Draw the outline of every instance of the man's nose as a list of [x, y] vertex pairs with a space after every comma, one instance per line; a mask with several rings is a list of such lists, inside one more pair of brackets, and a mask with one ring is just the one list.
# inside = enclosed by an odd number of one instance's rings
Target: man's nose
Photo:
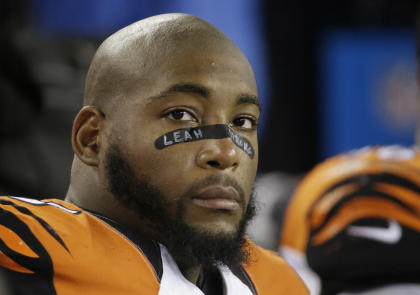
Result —
[[230, 138], [224, 138], [226, 139], [211, 140], [203, 144], [201, 151], [198, 154], [196, 158], [196, 162], [198, 166], [205, 169], [209, 169], [214, 168], [222, 170], [227, 169], [235, 170], [239, 165], [239, 159], [238, 150], [233, 143]]

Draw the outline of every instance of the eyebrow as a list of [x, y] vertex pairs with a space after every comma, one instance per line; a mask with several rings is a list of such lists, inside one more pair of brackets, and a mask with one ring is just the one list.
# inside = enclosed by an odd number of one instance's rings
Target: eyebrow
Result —
[[249, 103], [253, 104], [257, 106], [260, 111], [261, 107], [258, 99], [257, 96], [249, 94], [240, 94], [237, 101], [237, 105], [242, 104]]
[[[162, 98], [169, 95], [176, 93], [192, 93], [197, 94], [202, 97], [208, 99], [210, 95], [210, 90], [202, 85], [191, 83], [179, 83], [171, 86], [166, 90], [162, 92], [155, 96], [148, 98], [151, 100]], [[249, 103], [256, 105], [260, 110], [260, 105], [257, 96], [250, 94], [239, 94], [238, 98], [236, 103], [237, 105]]]
[[175, 93], [192, 93], [197, 94], [207, 99], [209, 97], [210, 91], [205, 87], [197, 84], [189, 83], [178, 83], [180, 84], [175, 84], [171, 86], [166, 90], [162, 92], [155, 96], [148, 98], [151, 100], [162, 98]]

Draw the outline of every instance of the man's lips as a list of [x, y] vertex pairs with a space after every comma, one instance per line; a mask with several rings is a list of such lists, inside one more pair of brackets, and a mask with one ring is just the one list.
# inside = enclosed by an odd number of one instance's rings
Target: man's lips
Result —
[[201, 191], [192, 198], [193, 203], [198, 206], [211, 209], [217, 209], [232, 210], [230, 211], [236, 210], [240, 208], [240, 199], [238, 194], [235, 189], [231, 187], [215, 186], [211, 186]]

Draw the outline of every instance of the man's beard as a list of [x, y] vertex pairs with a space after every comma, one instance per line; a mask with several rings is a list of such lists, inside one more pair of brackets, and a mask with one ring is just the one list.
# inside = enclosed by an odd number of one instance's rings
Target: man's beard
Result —
[[[200, 265], [205, 268], [211, 268], [221, 265], [234, 266], [240, 263], [245, 264], [249, 262], [250, 257], [245, 236], [246, 227], [250, 220], [254, 217], [256, 209], [254, 195], [250, 196], [247, 208], [242, 208], [245, 212], [239, 223], [236, 231], [231, 233], [217, 233], [195, 229], [184, 222], [185, 207], [183, 202], [179, 201], [175, 209], [175, 214], [170, 212], [166, 202], [168, 198], [163, 195], [158, 188], [151, 184], [147, 177], [136, 177], [128, 162], [122, 156], [117, 145], [113, 145], [107, 152], [105, 166], [107, 175], [109, 190], [118, 201], [131, 210], [135, 211], [142, 219], [147, 221], [147, 225], [155, 233], [157, 241], [166, 246], [181, 269]], [[243, 207], [245, 203], [243, 190], [237, 182], [229, 177], [211, 176], [192, 185], [185, 195], [189, 192], [215, 184], [233, 186], [241, 196]], [[219, 214], [230, 214], [224, 210], [220, 210]]]

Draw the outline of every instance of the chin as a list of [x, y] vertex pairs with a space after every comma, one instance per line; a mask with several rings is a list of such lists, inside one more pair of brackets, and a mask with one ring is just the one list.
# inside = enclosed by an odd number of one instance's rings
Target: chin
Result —
[[235, 235], [238, 231], [238, 223], [232, 224], [231, 222], [227, 222], [223, 220], [217, 220], [213, 222], [199, 223], [197, 223], [193, 225], [190, 224], [189, 226], [194, 229], [198, 231], [199, 233], [203, 233], [212, 235], [217, 236], [230, 236]]

